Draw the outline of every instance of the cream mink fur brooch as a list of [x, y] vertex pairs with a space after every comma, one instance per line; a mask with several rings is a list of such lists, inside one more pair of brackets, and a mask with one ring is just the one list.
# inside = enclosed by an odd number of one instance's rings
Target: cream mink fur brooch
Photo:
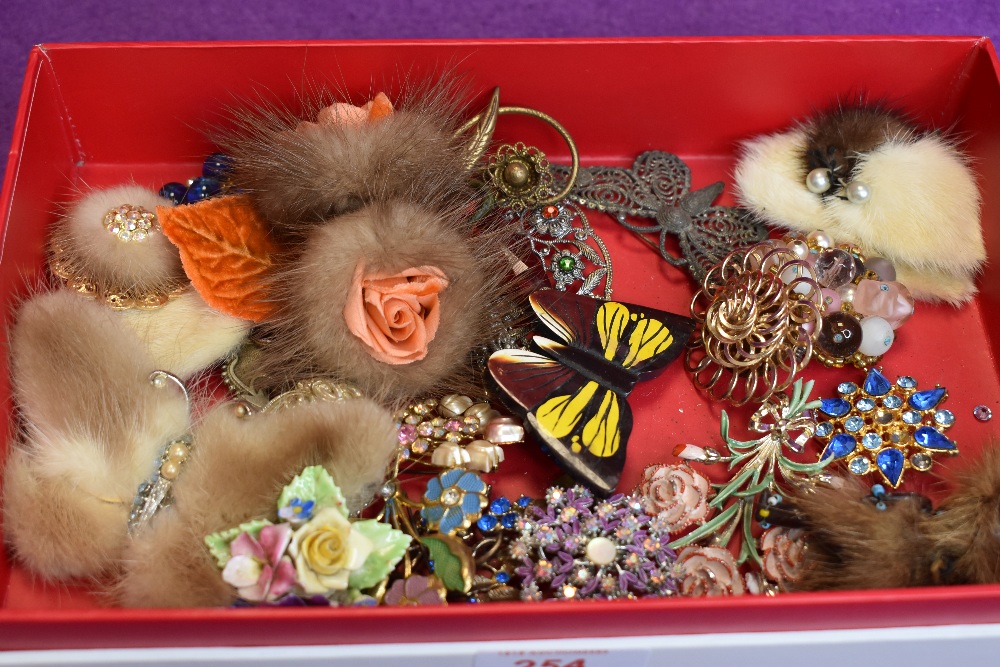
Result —
[[857, 243], [870, 255], [889, 258], [896, 267], [898, 280], [906, 285], [916, 298], [960, 304], [975, 296], [975, 278], [986, 258], [980, 223], [980, 197], [976, 180], [956, 142], [940, 132], [921, 130], [901, 114], [881, 104], [862, 102], [840, 105], [783, 132], [757, 137], [745, 142], [734, 174], [740, 202], [767, 223], [806, 233], [823, 230], [839, 242]]
[[[275, 513], [274, 495], [306, 466], [322, 465], [339, 485], [352, 512], [367, 505], [395, 447], [395, 428], [387, 407], [433, 389], [475, 386], [469, 354], [489, 343], [509, 302], [511, 233], [488, 218], [470, 222], [480, 198], [470, 185], [483, 145], [483, 133], [459, 134], [467, 113], [454, 84], [440, 81], [399, 94], [394, 103], [381, 93], [362, 107], [328, 100], [300, 114], [257, 109], [236, 114], [235, 128], [219, 141], [232, 158], [231, 194], [176, 208], [144, 187], [126, 186], [89, 192], [61, 218], [50, 239], [50, 266], [63, 285], [35, 292], [22, 302], [10, 332], [10, 362], [18, 425], [4, 472], [3, 503], [5, 534], [15, 557], [46, 580], [95, 579], [116, 603], [140, 606], [225, 605], [235, 600], [237, 590], [222, 581], [203, 540], [210, 533]], [[249, 371], [257, 388], [274, 396], [309, 378], [324, 378], [353, 399], [311, 401], [248, 415], [189, 387], [194, 379], [238, 348], [252, 335], [257, 344]], [[157, 512], [156, 492], [150, 480], [175, 480]]]

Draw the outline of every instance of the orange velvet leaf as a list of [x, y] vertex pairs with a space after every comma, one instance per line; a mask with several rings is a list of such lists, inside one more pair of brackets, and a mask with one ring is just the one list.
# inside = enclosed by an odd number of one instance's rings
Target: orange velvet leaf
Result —
[[265, 278], [271, 267], [276, 246], [269, 237], [265, 224], [244, 195], [234, 195], [204, 200], [195, 204], [173, 207], [157, 207], [157, 215], [162, 229], [171, 242], [178, 247], [185, 272], [200, 295], [210, 306], [226, 314], [260, 323], [274, 312], [274, 305], [265, 298]]

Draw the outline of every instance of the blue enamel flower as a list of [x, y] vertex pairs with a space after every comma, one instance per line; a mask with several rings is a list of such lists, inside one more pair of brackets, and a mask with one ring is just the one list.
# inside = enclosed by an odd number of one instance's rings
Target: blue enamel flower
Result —
[[469, 527], [481, 516], [483, 508], [487, 506], [487, 497], [489, 486], [475, 473], [459, 468], [449, 470], [430, 480], [423, 496], [423, 505], [421, 515], [430, 530], [446, 534], [452, 534]]
[[315, 503], [314, 500], [303, 501], [297, 497], [291, 499], [290, 503], [286, 506], [278, 509], [278, 517], [284, 519], [292, 523], [299, 523], [309, 520], [312, 516]]

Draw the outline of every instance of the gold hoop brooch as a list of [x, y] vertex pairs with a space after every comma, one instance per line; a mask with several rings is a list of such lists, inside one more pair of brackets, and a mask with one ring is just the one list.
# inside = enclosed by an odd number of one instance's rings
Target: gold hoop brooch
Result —
[[571, 163], [569, 174], [565, 184], [558, 192], [552, 194], [554, 179], [549, 161], [540, 149], [520, 142], [500, 145], [494, 154], [490, 155], [485, 171], [484, 178], [494, 191], [494, 204], [519, 212], [529, 208], [554, 204], [564, 199], [573, 188], [579, 168], [579, 153], [574, 141], [566, 129], [551, 116], [535, 109], [514, 106], [506, 107], [499, 106], [499, 88], [495, 88], [486, 110], [467, 121], [458, 132], [463, 134], [475, 128], [475, 133], [469, 149], [469, 165], [474, 166], [485, 153], [490, 143], [498, 116], [508, 114], [526, 115], [541, 120], [557, 131], [566, 143], [570, 151]]
[[685, 366], [699, 388], [707, 392], [714, 400], [724, 400], [738, 406], [751, 402], [762, 402], [791, 385], [796, 375], [809, 361], [813, 353], [812, 335], [822, 327], [823, 303], [820, 286], [815, 279], [812, 267], [787, 248], [765, 242], [734, 251], [709, 271], [691, 302], [691, 314], [699, 325], [685, 354]]

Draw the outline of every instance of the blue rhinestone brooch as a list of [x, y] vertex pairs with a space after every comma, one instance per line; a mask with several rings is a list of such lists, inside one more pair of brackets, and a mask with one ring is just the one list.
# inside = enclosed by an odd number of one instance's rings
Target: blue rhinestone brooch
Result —
[[954, 424], [955, 416], [950, 410], [940, 407], [947, 397], [947, 389], [940, 386], [918, 391], [916, 380], [910, 376], [901, 376], [892, 384], [878, 369], [872, 368], [860, 388], [855, 382], [843, 382], [838, 385], [836, 397], [823, 399], [818, 409], [815, 436], [824, 446], [819, 459], [845, 460], [849, 470], [856, 475], [878, 474], [894, 489], [902, 483], [905, 470], [910, 468], [923, 472], [931, 469], [936, 455], [954, 455], [958, 453], [958, 446], [944, 434]]

